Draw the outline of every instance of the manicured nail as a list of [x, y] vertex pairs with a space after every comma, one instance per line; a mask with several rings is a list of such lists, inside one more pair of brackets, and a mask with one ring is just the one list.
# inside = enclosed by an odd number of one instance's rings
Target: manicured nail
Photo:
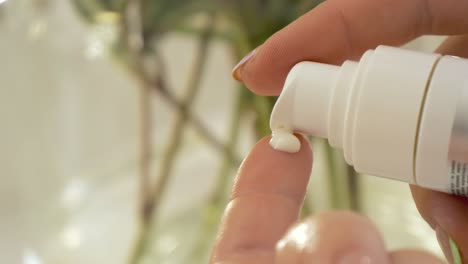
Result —
[[353, 251], [346, 254], [341, 258], [339, 259], [338, 263], [341, 264], [372, 264], [376, 262], [373, 262], [371, 256], [369, 256], [369, 253], [365, 250], [353, 250]]
[[234, 79], [238, 81], [242, 81], [241, 71], [243, 66], [251, 59], [255, 56], [257, 49], [255, 49], [252, 51], [243, 58], [234, 68], [232, 72], [232, 75]]
[[450, 246], [449, 242], [449, 238], [446, 232], [439, 226], [438, 225], [435, 229], [437, 239], [441, 248], [445, 255], [448, 261], [451, 263], [453, 262], [453, 257]]

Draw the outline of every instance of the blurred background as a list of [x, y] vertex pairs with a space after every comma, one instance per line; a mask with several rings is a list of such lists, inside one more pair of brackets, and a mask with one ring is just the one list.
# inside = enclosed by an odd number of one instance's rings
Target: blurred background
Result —
[[[217, 227], [237, 166], [257, 139], [269, 133], [268, 120], [275, 98], [256, 97], [230, 77], [231, 69], [241, 58], [275, 32], [321, 2], [310, 0], [6, 0], [0, 0], [0, 117], [2, 121], [0, 163], [0, 262], [16, 264], [75, 263], [120, 263], [197, 264], [206, 263]], [[389, 249], [406, 247], [426, 249], [442, 257], [433, 232], [418, 214], [406, 184], [357, 174], [343, 162], [341, 153], [330, 148], [324, 139], [312, 139], [316, 160], [303, 215], [330, 209], [350, 209], [368, 215], [384, 233]], [[408, 44], [408, 48], [431, 51], [443, 37], [425, 37]]]

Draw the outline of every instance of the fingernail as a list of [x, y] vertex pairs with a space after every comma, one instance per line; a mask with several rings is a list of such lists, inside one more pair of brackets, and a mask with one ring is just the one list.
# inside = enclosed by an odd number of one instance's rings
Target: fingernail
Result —
[[234, 68], [232, 72], [232, 75], [234, 79], [238, 81], [242, 81], [241, 71], [243, 66], [251, 59], [255, 56], [257, 49], [254, 49], [242, 59], [241, 60]]
[[371, 257], [368, 252], [368, 250], [353, 250], [339, 259], [338, 264], [372, 264], [375, 262], [373, 262]]
[[450, 264], [451, 263], [452, 263], [453, 256], [452, 256], [449, 243], [449, 238], [446, 232], [439, 226], [438, 225], [435, 229], [437, 239], [441, 248]]

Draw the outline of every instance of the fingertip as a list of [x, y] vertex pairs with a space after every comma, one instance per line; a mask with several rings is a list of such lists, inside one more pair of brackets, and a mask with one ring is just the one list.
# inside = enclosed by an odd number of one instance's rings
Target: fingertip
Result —
[[299, 133], [295, 132], [294, 134], [301, 142], [301, 146], [304, 146], [305, 149], [311, 151], [311, 147], [309, 139], [305, 136]]
[[260, 194], [280, 194], [293, 200], [298, 203], [302, 203], [307, 187], [312, 168], [312, 152], [308, 142], [304, 137], [300, 136], [301, 148], [297, 153], [289, 153], [278, 151], [272, 148], [269, 143], [271, 136], [266, 136], [257, 143], [243, 163], [236, 178], [231, 198], [253, 193]]
[[253, 148], [249, 155], [242, 164], [235, 181], [229, 204], [225, 212], [221, 225], [218, 242], [213, 254], [213, 261], [232, 259], [238, 256], [248, 259], [255, 259], [258, 263], [272, 263], [272, 261], [258, 262], [258, 253], [265, 252], [270, 252], [272, 257], [274, 250], [274, 246], [289, 226], [297, 220], [305, 195], [311, 170], [311, 152], [308, 142], [304, 137], [300, 136], [301, 148], [298, 153], [286, 153], [274, 150], [269, 143], [271, 137], [267, 136], [261, 139]]
[[295, 174], [299, 176], [305, 175], [309, 175], [312, 169], [313, 153], [309, 141], [303, 136], [299, 134], [295, 134], [300, 141], [300, 149], [297, 153], [292, 153], [276, 150], [270, 145], [270, 143], [272, 136], [270, 135], [263, 138], [256, 144], [242, 164], [239, 175], [246, 169], [251, 171], [254, 167], [258, 172], [258, 174], [262, 174], [264, 170], [269, 170], [273, 167], [279, 172], [283, 172], [283, 174]]
[[233, 68], [232, 73], [232, 77], [236, 80], [240, 82], [243, 82], [243, 78], [242, 76], [243, 70], [246, 64], [247, 64], [252, 60], [253, 60], [255, 56], [257, 53], [258, 47], [247, 54], [245, 57], [241, 59], [237, 65]]
[[262, 45], [256, 49], [255, 56], [251, 58], [238, 68], [236, 72], [237, 77], [253, 92], [258, 95], [267, 96], [276, 96], [280, 94], [288, 72], [293, 65], [286, 64], [283, 59], [279, 59], [277, 53], [280, 52], [277, 47], [276, 41], [274, 41], [276, 33]]
[[312, 147], [308, 138], [301, 134], [297, 133], [293, 134], [300, 140], [301, 144], [301, 148], [299, 152], [303, 153], [300, 155], [303, 155], [312, 160], [313, 158], [313, 154]]

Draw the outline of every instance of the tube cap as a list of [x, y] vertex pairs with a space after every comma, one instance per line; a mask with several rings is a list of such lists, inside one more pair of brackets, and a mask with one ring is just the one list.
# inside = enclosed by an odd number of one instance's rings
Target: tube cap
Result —
[[311, 62], [302, 62], [293, 67], [286, 80], [283, 91], [276, 104], [273, 110], [270, 121], [270, 125], [272, 129], [281, 127], [320, 137], [328, 137], [328, 118], [330, 106], [331, 95], [337, 80], [340, 68], [337, 66]]

